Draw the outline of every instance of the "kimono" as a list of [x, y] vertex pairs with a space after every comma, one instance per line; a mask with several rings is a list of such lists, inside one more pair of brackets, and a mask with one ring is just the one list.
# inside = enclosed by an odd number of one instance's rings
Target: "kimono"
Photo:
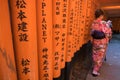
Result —
[[92, 52], [92, 56], [94, 64], [93, 65], [93, 71], [94, 71], [98, 72], [103, 62], [104, 58], [106, 54], [106, 52], [107, 46], [109, 42], [109, 38], [111, 35], [111, 28], [107, 26], [105, 21], [97, 20], [95, 20], [92, 24], [92, 31], [95, 30], [99, 30], [104, 32], [106, 37], [102, 39], [92, 39], [92, 46], [93, 44]]

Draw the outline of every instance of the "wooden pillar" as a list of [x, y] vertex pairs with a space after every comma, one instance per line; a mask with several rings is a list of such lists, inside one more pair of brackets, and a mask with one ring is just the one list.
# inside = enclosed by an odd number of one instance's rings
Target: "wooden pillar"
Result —
[[72, 3], [71, 8], [73, 12], [72, 11], [73, 16], [73, 20], [72, 29], [73, 29], [72, 34], [72, 49], [71, 58], [74, 57], [74, 54], [76, 50], [76, 44], [75, 43], [76, 39], [75, 34], [76, 36], [76, 13], [75, 8], [76, 10], [75, 6], [76, 8], [76, 3], [75, 5], [76, 0], [72, 1]]
[[60, 0], [53, 0], [53, 9], [52, 7], [53, 11], [53, 56], [54, 54], [53, 63], [53, 71], [54, 69], [53, 76], [54, 78], [58, 78], [60, 76], [61, 70], [61, 55], [62, 41], [62, 30], [61, 32], [62, 28], [62, 1]]
[[37, 47], [37, 43], [36, 26], [36, 1], [34, 0], [29, 1], [27, 0], [10, 0], [11, 14], [12, 26], [14, 42], [15, 55], [16, 59], [17, 66], [18, 78], [20, 80], [38, 80], [38, 62]]
[[62, 35], [62, 42], [61, 55], [62, 53], [61, 58], [61, 68], [65, 68], [65, 63], [66, 59], [67, 55], [66, 57], [67, 53], [67, 37], [69, 36], [67, 36], [68, 22], [68, 10], [69, 0], [63, 0], [62, 3], [62, 31], [61, 29]]
[[0, 80], [17, 80], [16, 68], [14, 56], [13, 46], [12, 35], [11, 31], [10, 18], [8, 6], [8, 0], [0, 0], [0, 13], [1, 11], [0, 16]]
[[69, 62], [71, 61], [72, 56], [74, 52], [72, 47], [73, 45], [73, 3], [74, 1], [73, 0], [69, 0], [69, 6], [68, 19], [68, 30], [67, 28], [68, 32], [67, 36], [68, 34], [67, 41], [67, 56], [66, 61]]
[[53, 57], [52, 48], [53, 50], [52, 43], [53, 43], [52, 40], [52, 30], [53, 32], [52, 27], [52, 0], [37, 0], [37, 23], [38, 39], [38, 46], [39, 62], [39, 73], [40, 79], [38, 80], [52, 80], [53, 78]]

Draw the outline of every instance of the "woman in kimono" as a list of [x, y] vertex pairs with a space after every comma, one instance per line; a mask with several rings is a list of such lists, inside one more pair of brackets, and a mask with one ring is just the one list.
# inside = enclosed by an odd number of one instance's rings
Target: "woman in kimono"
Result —
[[92, 26], [91, 34], [94, 33], [92, 32], [96, 30], [104, 32], [105, 36], [105, 37], [101, 39], [97, 39], [93, 37], [92, 40], [93, 47], [92, 50], [93, 64], [94, 62], [93, 66], [92, 76], [93, 74], [93, 76], [97, 76], [100, 75], [99, 71], [104, 59], [106, 53], [107, 45], [109, 41], [109, 37], [111, 36], [110, 32], [111, 34], [110, 28], [108, 28], [105, 21], [103, 21], [104, 16], [104, 12], [100, 9], [98, 9], [97, 11], [96, 9], [95, 16], [96, 19], [93, 21]]

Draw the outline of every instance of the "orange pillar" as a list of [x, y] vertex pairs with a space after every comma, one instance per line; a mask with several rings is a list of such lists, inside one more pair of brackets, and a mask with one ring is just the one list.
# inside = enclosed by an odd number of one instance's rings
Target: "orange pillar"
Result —
[[72, 44], [72, 48], [71, 59], [71, 61], [73, 57], [75, 52], [75, 0], [73, 1], [71, 1], [71, 8], [70, 6], [71, 10], [71, 14], [73, 15], [73, 18], [70, 20], [74, 22], [71, 24], [72, 32], [72, 42], [71, 40]]
[[10, 24], [9, 10], [8, 7], [8, 0], [0, 0], [0, 13], [1, 11], [0, 16], [0, 80], [17, 80], [16, 68], [15, 63], [14, 56], [13, 45], [12, 40], [12, 36]]
[[85, 36], [86, 36], [87, 31], [85, 27], [86, 27], [86, 17], [87, 5], [87, 0], [86, 0], [84, 1], [83, 2], [83, 17], [84, 15], [83, 22], [84, 20], [83, 26], [83, 30], [84, 28], [83, 33], [83, 40], [84, 40], [83, 44], [87, 43], [86, 42]]
[[77, 5], [77, 25], [76, 23], [77, 34], [76, 37], [77, 35], [76, 44], [77, 47], [76, 48], [77, 52], [79, 49], [79, 0], [75, 1], [77, 2], [76, 7]]
[[73, 0], [69, 0], [69, 6], [68, 19], [68, 30], [67, 28], [68, 32], [67, 43], [67, 56], [66, 61], [69, 62], [71, 61], [72, 56], [74, 52], [72, 46], [73, 48], [73, 9], [72, 4], [73, 6]]
[[79, 50], [79, 0], [77, 0], [77, 5], [76, 3], [77, 7], [77, 22], [76, 26], [77, 32], [77, 37], [76, 42], [77, 46], [77, 50]]
[[14, 38], [14, 46], [16, 58], [18, 74], [18, 79], [21, 80], [38, 80], [38, 62], [37, 47], [37, 43], [36, 26], [36, 1], [34, 0], [29, 1], [25, 0], [10, 0], [11, 14], [12, 26]]
[[61, 70], [61, 55], [62, 41], [61, 43], [62, 39], [62, 30], [61, 32], [62, 28], [62, 1], [60, 0], [53, 0], [53, 9], [52, 7], [53, 11], [53, 52], [54, 58], [53, 59], [54, 65], [53, 63], [54, 70], [53, 74], [54, 78], [58, 78], [60, 76]]
[[73, 19], [72, 30], [73, 28], [72, 35], [73, 33], [72, 38], [72, 49], [71, 58], [74, 57], [74, 54], [76, 50], [75, 46], [76, 48], [75, 40], [76, 42], [76, 36], [75, 38], [76, 32], [76, 18], [75, 5], [76, 7], [75, 1], [77, 0], [75, 0], [73, 1], [72, 2], [71, 8], [72, 7], [71, 9], [73, 10]]
[[90, 14], [91, 6], [91, 0], [89, 0], [85, 3], [87, 4], [86, 7], [87, 8], [86, 11], [85, 24], [85, 31], [86, 29], [85, 33], [86, 31], [85, 35], [84, 40], [85, 38], [85, 43], [87, 43], [90, 39], [90, 25], [91, 27], [90, 23], [91, 13]]
[[84, 40], [83, 38], [84, 34], [84, 24], [83, 26], [84, 22], [84, 17], [85, 17], [83, 12], [84, 10], [84, 1], [80, 1], [80, 25], [79, 23], [80, 27], [80, 47], [82, 47]]
[[76, 0], [76, 32], [77, 30], [76, 37], [76, 51], [79, 50], [79, 25], [78, 27], [79, 21], [79, 7], [78, 3], [79, 5], [79, 0]]
[[82, 16], [83, 4], [82, 6], [83, 1], [79, 0], [79, 38], [80, 36], [79, 40], [79, 44], [81, 48], [82, 44], [83, 33], [82, 26], [83, 28], [82, 23], [82, 17], [84, 16]]
[[91, 31], [91, 27], [93, 20], [94, 12], [92, 12], [92, 7], [93, 5], [92, 4], [93, 0], [90, 0], [88, 8], [89, 8], [89, 18], [88, 31], [88, 37], [90, 41], [91, 39], [91, 34], [90, 36]]
[[62, 35], [62, 44], [61, 55], [62, 53], [61, 58], [61, 68], [64, 68], [65, 66], [66, 57], [67, 51], [67, 35], [68, 21], [68, 7], [69, 3], [68, 5], [69, 0], [63, 0], [62, 5], [62, 12], [63, 10], [62, 15], [62, 31], [61, 29]]
[[74, 51], [73, 56], [74, 58], [74, 53], [76, 53], [77, 49], [77, 44], [78, 46], [77, 42], [78, 38], [77, 39], [78, 35], [78, 28], [77, 30], [78, 24], [78, 12], [77, 14], [78, 10], [78, 6], [77, 3], [78, 5], [78, 0], [75, 0], [74, 3], [74, 10], [73, 8], [74, 12], [74, 18], [73, 31], [74, 29], [73, 33], [74, 37], [73, 35], [74, 42], [73, 46], [74, 45], [73, 47]]
[[78, 0], [74, 0], [72, 7], [73, 5], [73, 16], [74, 14], [73, 21], [74, 19], [73, 23], [74, 21], [73, 26], [73, 52], [74, 50], [72, 57], [74, 57], [74, 53], [76, 52], [76, 41], [77, 35], [76, 37], [77, 33], [76, 25], [77, 23], [77, 5], [76, 1]]
[[84, 0], [83, 2], [82, 0], [82, 9], [81, 14], [82, 12], [81, 16], [82, 14], [81, 23], [81, 43], [82, 45], [85, 44], [85, 38], [84, 40], [85, 34], [86, 31], [85, 30], [85, 25], [86, 13], [86, 8], [87, 10], [86, 5], [87, 7], [86, 1], [88, 0]]
[[82, 1], [78, 0], [78, 50], [79, 50], [81, 46], [80, 42], [81, 40], [80, 36], [81, 38], [80, 31], [80, 27], [82, 26], [80, 26], [81, 14], [80, 5], [81, 7], [81, 2]]
[[39, 61], [39, 68], [40, 80], [53, 80], [53, 61], [52, 63], [53, 59], [52, 48], [55, 48], [53, 47], [52, 46], [52, 0], [37, 0], [37, 23], [38, 39], [38, 45]]

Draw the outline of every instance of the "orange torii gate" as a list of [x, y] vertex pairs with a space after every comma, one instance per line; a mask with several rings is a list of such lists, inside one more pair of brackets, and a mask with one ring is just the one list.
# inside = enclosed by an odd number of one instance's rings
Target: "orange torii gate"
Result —
[[[94, 17], [94, 11], [99, 7], [99, 3], [95, 0], [35, 0], [31, 1], [23, 0], [10, 0], [10, 9], [11, 15], [9, 16], [8, 4], [8, 0], [2, 1], [4, 0], [0, 0], [0, 5], [1, 3], [0, 11], [3, 13], [0, 13], [0, 24], [7, 26], [3, 29], [1, 25], [0, 26], [0, 36], [2, 36], [2, 38], [0, 38], [0, 59], [1, 63], [4, 62], [3, 65], [0, 65], [1, 69], [0, 70], [4, 70], [3, 69], [4, 66], [6, 73], [8, 71], [7, 76], [11, 75], [13, 77], [9, 77], [10, 80], [17, 80], [17, 76], [15, 75], [18, 75], [18, 79], [37, 80], [52, 80], [58, 78], [62, 75], [61, 70], [63, 70], [67, 67], [65, 63], [68, 63], [72, 61], [75, 53], [85, 44], [90, 40], [90, 26]], [[11, 59], [10, 62], [13, 64], [8, 67], [7, 66], [9, 65], [4, 64], [6, 61], [3, 56], [3, 52], [6, 55], [10, 55], [6, 58]], [[4, 78], [5, 73], [2, 71], [3, 73], [0, 73], [0, 79], [4, 80], [8, 77]], [[11, 71], [9, 67], [12, 67], [15, 71]], [[15, 55], [16, 65], [15, 64], [14, 57], [14, 53], [15, 51]], [[5, 45], [9, 39], [10, 43], [6, 44]], [[14, 44], [14, 51], [13, 51], [12, 47]], [[12, 36], [11, 37], [11, 30], [12, 28]], [[12, 24], [10, 28], [10, 26], [10, 21]], [[17, 68], [17, 73], [15, 72], [16, 70], [16, 66]], [[9, 34], [5, 33], [9, 31]], [[13, 36], [13, 44], [12, 41], [12, 37]], [[9, 19], [10, 16], [11, 20], [11, 22]], [[9, 24], [5, 24], [5, 23], [9, 23]]]
[[37, 44], [37, 37], [36, 33], [37, 35], [36, 28], [37, 28], [36, 25], [36, 1], [34, 0], [29, 1], [25, 0], [10, 0], [10, 4], [11, 18], [13, 34], [14, 41], [14, 45], [16, 61], [17, 67], [18, 79], [23, 80], [38, 80], [38, 61]]
[[61, 60], [62, 56], [61, 58], [61, 53], [62, 49], [61, 51], [62, 47], [62, 13], [63, 15], [62, 10], [62, 1], [60, 0], [54, 0], [52, 1], [53, 5], [53, 42], [52, 40], [53, 44], [53, 56], [54, 54], [53, 61], [53, 76], [54, 78], [58, 78], [60, 76], [61, 70]]
[[0, 80], [17, 80], [16, 68], [14, 56], [13, 46], [12, 37], [11, 29], [10, 20], [9, 11], [8, 4], [8, 0], [0, 0], [0, 13], [1, 11], [0, 16]]
[[38, 46], [39, 62], [39, 73], [40, 79], [38, 80], [52, 80], [53, 78], [53, 54], [52, 50], [53, 52], [52, 46], [53, 48], [52, 43], [53, 45], [52, 30], [53, 32], [52, 27], [52, 0], [37, 0], [37, 29], [38, 33], [37, 31], [38, 35]]

